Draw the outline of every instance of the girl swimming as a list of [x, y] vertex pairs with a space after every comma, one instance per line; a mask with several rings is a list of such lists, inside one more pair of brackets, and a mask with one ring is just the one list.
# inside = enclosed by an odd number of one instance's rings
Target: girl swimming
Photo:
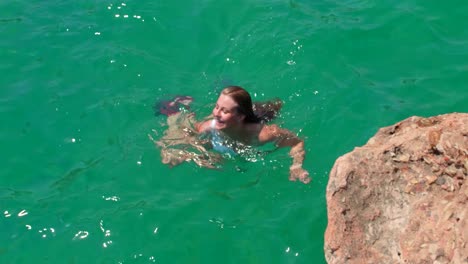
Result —
[[[275, 117], [282, 105], [280, 100], [253, 104], [250, 94], [244, 89], [238, 86], [230, 86], [223, 89], [212, 112], [212, 116], [201, 122], [194, 124], [195, 129], [198, 134], [209, 136], [211, 148], [219, 152], [234, 155], [241, 150], [238, 146], [259, 146], [270, 142], [274, 144], [278, 147], [291, 147], [289, 154], [292, 158], [292, 164], [289, 168], [289, 179], [293, 181], [299, 180], [304, 183], [310, 183], [309, 173], [303, 167], [303, 163], [305, 155], [304, 146], [304, 142], [290, 131], [282, 128], [274, 124], [268, 126], [266, 123]], [[170, 152], [165, 151], [161, 152], [163, 156], [163, 162], [176, 165], [185, 159], [180, 159], [172, 161], [164, 156]], [[209, 164], [215, 159], [209, 157], [201, 161], [188, 156], [188, 160], [192, 160], [198, 164], [202, 162]], [[173, 118], [173, 115], [168, 115], [169, 119]]]

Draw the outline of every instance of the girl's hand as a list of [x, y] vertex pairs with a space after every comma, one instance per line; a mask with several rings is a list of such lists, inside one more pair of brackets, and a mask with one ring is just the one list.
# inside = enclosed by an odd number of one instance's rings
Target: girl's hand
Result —
[[311, 179], [308, 172], [301, 167], [303, 166], [294, 165], [290, 167], [290, 173], [289, 180], [294, 181], [298, 180], [305, 184], [308, 184], [311, 180]]

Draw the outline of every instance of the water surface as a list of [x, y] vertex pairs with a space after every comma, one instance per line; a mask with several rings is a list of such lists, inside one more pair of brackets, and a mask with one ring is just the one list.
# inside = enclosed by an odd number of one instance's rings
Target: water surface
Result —
[[[0, 263], [11, 263], [231, 263], [324, 263], [323, 234], [327, 224], [325, 196], [328, 173], [337, 157], [365, 143], [378, 129], [413, 115], [425, 116], [467, 111], [468, 30], [465, 17], [468, 6], [464, 1], [439, 2], [435, 1], [341, 1], [183, 1], [83, 1], [73, 2], [20, 0], [0, 2], [0, 88], [0, 107], [2, 154], [0, 170]], [[295, 132], [306, 140], [307, 157], [305, 165], [314, 179], [309, 185], [288, 181], [289, 158], [286, 149], [277, 151], [256, 162], [237, 160], [226, 162], [221, 170], [209, 170], [190, 163], [171, 168], [161, 163], [159, 151], [148, 138], [148, 134], [163, 135], [165, 116], [153, 116], [154, 101], [176, 95], [192, 95], [195, 99], [191, 107], [199, 119], [209, 114], [220, 90], [226, 83], [246, 87], [258, 101], [278, 97], [284, 100], [283, 112], [276, 123]]]

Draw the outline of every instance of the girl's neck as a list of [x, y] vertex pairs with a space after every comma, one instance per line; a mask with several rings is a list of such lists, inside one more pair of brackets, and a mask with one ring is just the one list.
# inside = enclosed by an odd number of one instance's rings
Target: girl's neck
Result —
[[241, 124], [241, 125], [234, 127], [228, 128], [223, 130], [223, 133], [234, 140], [239, 141], [245, 141], [243, 140], [245, 137], [246, 133], [244, 124]]
[[241, 124], [241, 125], [224, 130], [223, 131], [224, 135], [225, 134], [232, 139], [236, 141], [238, 141], [244, 144], [252, 144], [255, 140], [256, 136], [258, 137], [258, 131], [256, 124], [244, 123]]

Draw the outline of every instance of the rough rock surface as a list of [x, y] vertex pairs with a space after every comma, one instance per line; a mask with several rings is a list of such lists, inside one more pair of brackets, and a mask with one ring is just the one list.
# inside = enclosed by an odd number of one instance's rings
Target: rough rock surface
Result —
[[325, 254], [328, 263], [468, 263], [468, 227], [467, 223], [468, 209], [468, 114], [455, 113], [428, 118], [412, 117], [391, 126], [383, 128], [363, 147], [359, 147], [337, 159], [331, 171], [327, 189], [328, 225], [325, 234]]

